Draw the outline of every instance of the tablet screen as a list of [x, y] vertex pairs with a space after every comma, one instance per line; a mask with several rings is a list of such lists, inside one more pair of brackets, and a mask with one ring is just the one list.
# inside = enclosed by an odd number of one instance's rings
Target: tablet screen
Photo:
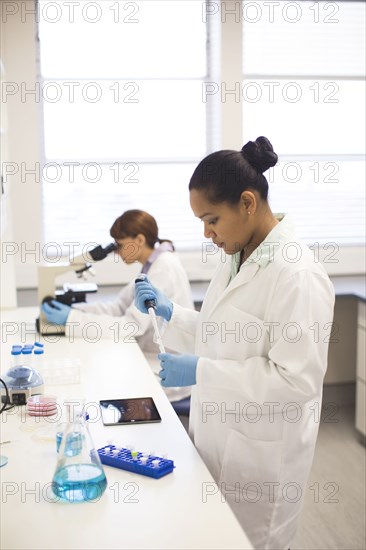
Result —
[[152, 397], [145, 397], [142, 398], [100, 400], [100, 406], [102, 414], [102, 420], [104, 425], [111, 425], [128, 424], [141, 423], [160, 422], [161, 418]]

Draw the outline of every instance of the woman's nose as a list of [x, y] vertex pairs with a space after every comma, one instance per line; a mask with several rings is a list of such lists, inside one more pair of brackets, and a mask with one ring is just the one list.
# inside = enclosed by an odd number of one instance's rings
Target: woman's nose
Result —
[[204, 223], [204, 237], [207, 238], [213, 238], [214, 235], [215, 237], [215, 232], [211, 229], [207, 223]]

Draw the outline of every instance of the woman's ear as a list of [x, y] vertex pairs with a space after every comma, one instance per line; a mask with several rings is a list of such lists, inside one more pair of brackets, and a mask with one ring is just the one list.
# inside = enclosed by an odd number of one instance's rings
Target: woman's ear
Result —
[[141, 247], [146, 245], [146, 236], [140, 233], [136, 236], [135, 240], [139, 247]]
[[251, 191], [244, 191], [241, 195], [240, 199], [241, 205], [248, 215], [252, 214], [256, 211], [257, 205], [257, 200], [255, 194]]

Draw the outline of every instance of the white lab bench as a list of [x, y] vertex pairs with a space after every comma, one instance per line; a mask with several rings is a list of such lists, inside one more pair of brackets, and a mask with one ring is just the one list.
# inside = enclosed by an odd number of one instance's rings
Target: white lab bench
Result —
[[[68, 399], [84, 398], [87, 404], [95, 403], [96, 416], [88, 422], [96, 448], [102, 447], [111, 439], [119, 446], [133, 445], [136, 450], [149, 452], [160, 456], [164, 454], [175, 462], [175, 471], [160, 479], [154, 479], [104, 465], [108, 483], [107, 489], [97, 502], [64, 503], [53, 498], [50, 487], [56, 464], [55, 423], [49, 418], [28, 417], [24, 406], [2, 413], [0, 420], [2, 441], [11, 441], [0, 449], [2, 454], [8, 457], [8, 464], [0, 469], [2, 493], [1, 512], [1, 546], [4, 550], [47, 549], [198, 549], [252, 549], [251, 544], [221, 494], [148, 365], [137, 343], [116, 343], [112, 341], [86, 342], [81, 339], [70, 340], [65, 337], [56, 337], [54, 343], [41, 338], [45, 346], [45, 363], [71, 366], [79, 370], [80, 380], [46, 387], [45, 393], [56, 395], [59, 404]], [[161, 424], [103, 427], [97, 405], [100, 399], [131, 397], [152, 395], [162, 418]], [[21, 340], [21, 331], [28, 331], [26, 342], [34, 342], [33, 329], [37, 308], [20, 308], [16, 310], [1, 311], [1, 374], [8, 370], [11, 345]], [[9, 336], [9, 331], [15, 331], [18, 326], [19, 332]]]

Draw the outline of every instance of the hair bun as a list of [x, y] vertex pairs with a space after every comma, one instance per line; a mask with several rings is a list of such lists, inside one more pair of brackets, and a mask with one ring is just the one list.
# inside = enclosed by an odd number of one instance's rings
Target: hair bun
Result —
[[275, 166], [277, 162], [278, 158], [277, 154], [274, 152], [271, 142], [265, 137], [261, 136], [256, 139], [255, 142], [250, 141], [243, 146], [241, 152], [245, 159], [257, 170], [261, 173], [263, 173], [271, 167]]

